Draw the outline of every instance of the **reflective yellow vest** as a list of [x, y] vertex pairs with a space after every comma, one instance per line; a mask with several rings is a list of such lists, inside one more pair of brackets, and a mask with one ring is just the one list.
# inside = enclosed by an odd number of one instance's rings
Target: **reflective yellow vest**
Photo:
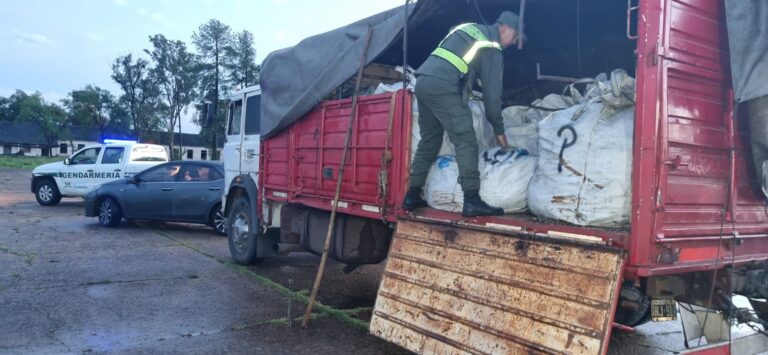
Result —
[[[440, 43], [439, 46], [430, 54], [441, 58], [447, 61], [457, 68], [463, 74], [467, 74], [470, 64], [476, 55], [478, 50], [482, 48], [494, 48], [502, 51], [500, 43], [489, 40], [475, 24], [471, 23], [468, 23], [459, 25], [452, 29]], [[456, 31], [461, 31], [467, 34], [476, 41], [462, 57], [442, 47], [443, 42]]]

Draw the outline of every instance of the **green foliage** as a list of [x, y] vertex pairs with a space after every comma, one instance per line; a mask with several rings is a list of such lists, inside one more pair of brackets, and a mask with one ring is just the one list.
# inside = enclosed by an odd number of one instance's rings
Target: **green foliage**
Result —
[[254, 47], [254, 43], [253, 34], [246, 30], [234, 35], [233, 44], [226, 51], [226, 57], [225, 68], [227, 69], [228, 79], [233, 88], [240, 89], [253, 85], [258, 84], [258, 80], [260, 68], [256, 63], [256, 51]]
[[115, 104], [114, 96], [108, 91], [92, 85], [87, 85], [84, 89], [78, 90], [73, 90], [64, 101], [65, 105], [69, 110], [69, 121], [71, 124], [98, 128], [100, 132], [100, 140], [104, 138], [105, 131], [111, 119], [110, 114]]
[[55, 103], [49, 103], [44, 100], [39, 92], [29, 95], [20, 90], [18, 90], [6, 100], [6, 107], [2, 110], [9, 117], [17, 121], [23, 121], [37, 123], [40, 127], [45, 140], [51, 145], [62, 136], [60, 127], [65, 124], [67, 117], [66, 111]]
[[14, 156], [0, 155], [0, 167], [9, 168], [32, 169], [40, 165], [53, 162], [61, 161], [65, 158], [61, 157], [42, 157], [20, 156]]
[[[150, 73], [150, 63], [146, 60], [138, 58], [134, 61], [132, 55], [128, 54], [115, 59], [112, 65], [112, 78], [121, 88], [123, 92], [119, 100], [120, 106], [124, 108], [130, 118], [130, 125], [136, 138], [142, 140], [148, 134], [159, 129], [161, 122], [160, 116], [163, 106], [159, 99], [160, 90]], [[126, 124], [121, 121], [121, 125]]]
[[233, 45], [233, 39], [230, 27], [215, 19], [211, 19], [199, 27], [198, 31], [194, 32], [192, 38], [198, 52], [201, 69], [199, 88], [201, 94], [199, 108], [205, 108], [207, 102], [216, 113], [210, 120], [205, 110], [200, 110], [201, 115], [197, 116], [196, 122], [201, 128], [201, 134], [209, 144], [212, 152], [216, 153], [216, 134], [222, 134], [226, 115], [225, 104], [227, 94], [226, 83], [226, 73], [227, 53], [230, 53]]
[[173, 131], [180, 118], [181, 114], [191, 104], [195, 97], [195, 91], [198, 80], [199, 67], [194, 55], [188, 51], [184, 42], [180, 41], [169, 40], [160, 34], [148, 37], [154, 48], [144, 51], [152, 58], [153, 66], [150, 75], [160, 88], [160, 97], [167, 109], [165, 127], [169, 135], [169, 148], [173, 150], [174, 140]]

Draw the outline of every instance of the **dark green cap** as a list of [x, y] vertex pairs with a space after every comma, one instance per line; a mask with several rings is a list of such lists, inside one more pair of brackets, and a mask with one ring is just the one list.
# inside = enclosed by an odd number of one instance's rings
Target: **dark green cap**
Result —
[[503, 24], [508, 26], [514, 29], [519, 32], [518, 37], [522, 38], [524, 42], [527, 40], [527, 36], [521, 30], [520, 22], [521, 21], [519, 16], [513, 12], [509, 11], [503, 11], [500, 15], [496, 22], [498, 24]]

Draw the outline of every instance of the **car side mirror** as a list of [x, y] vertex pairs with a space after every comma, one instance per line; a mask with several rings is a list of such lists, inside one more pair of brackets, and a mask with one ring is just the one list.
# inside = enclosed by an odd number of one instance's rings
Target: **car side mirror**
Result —
[[134, 176], [128, 181], [133, 184], [137, 184], [138, 185], [141, 181], [140, 177], [136, 176]]
[[63, 161], [64, 165], [70, 165], [71, 163], [70, 159], [69, 158], [65, 158], [64, 163]]

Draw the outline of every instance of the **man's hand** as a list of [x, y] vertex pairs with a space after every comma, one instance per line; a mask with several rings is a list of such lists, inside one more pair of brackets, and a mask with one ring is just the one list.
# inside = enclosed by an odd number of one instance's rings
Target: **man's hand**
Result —
[[505, 135], [503, 134], [499, 135], [496, 135], [496, 139], [498, 144], [501, 148], [501, 150], [506, 151], [510, 148]]

